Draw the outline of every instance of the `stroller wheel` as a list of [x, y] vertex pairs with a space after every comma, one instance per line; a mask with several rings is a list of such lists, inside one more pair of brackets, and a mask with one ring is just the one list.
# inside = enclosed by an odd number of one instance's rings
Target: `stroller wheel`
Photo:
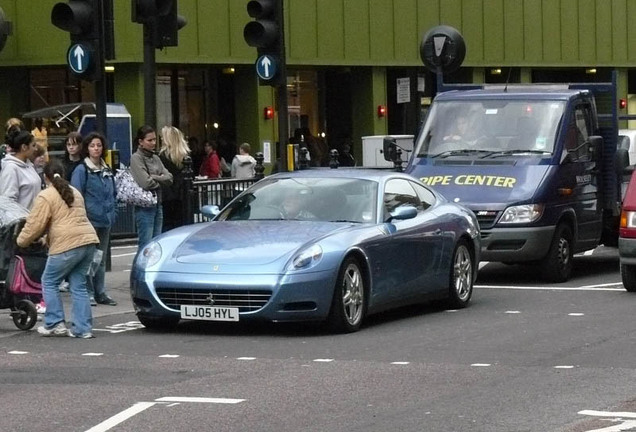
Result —
[[37, 321], [37, 313], [35, 305], [31, 301], [27, 300], [19, 300], [15, 306], [15, 308], [11, 313], [14, 323], [18, 329], [25, 330], [29, 330], [34, 327]]

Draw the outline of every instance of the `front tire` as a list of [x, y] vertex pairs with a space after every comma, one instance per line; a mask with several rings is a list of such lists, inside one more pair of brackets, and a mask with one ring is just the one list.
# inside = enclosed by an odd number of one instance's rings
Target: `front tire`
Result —
[[625, 288], [629, 292], [636, 292], [636, 265], [630, 265], [620, 264], [620, 270], [621, 274], [622, 282]]
[[461, 240], [456, 246], [453, 256], [452, 266], [450, 272], [448, 307], [458, 309], [467, 307], [472, 295], [474, 280], [474, 269], [475, 265], [473, 256], [470, 252], [468, 244], [465, 240]]
[[366, 312], [366, 294], [363, 273], [357, 260], [352, 257], [348, 257], [343, 263], [339, 272], [335, 288], [328, 320], [328, 324], [333, 331], [340, 333], [349, 333], [357, 331], [360, 327], [364, 316]]
[[556, 228], [550, 248], [547, 255], [541, 262], [541, 266], [544, 272], [544, 276], [548, 281], [560, 283], [565, 282], [570, 278], [573, 265], [573, 235], [572, 230], [568, 225], [560, 224]]
[[152, 331], [158, 331], [162, 330], [165, 331], [174, 330], [177, 326], [180, 320], [179, 318], [151, 317], [145, 315], [139, 314], [137, 317], [141, 323], [145, 326], [147, 330]]

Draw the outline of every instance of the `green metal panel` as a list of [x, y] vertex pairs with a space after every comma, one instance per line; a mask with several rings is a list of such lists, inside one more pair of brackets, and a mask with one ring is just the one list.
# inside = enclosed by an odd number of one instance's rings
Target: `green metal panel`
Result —
[[[633, 63], [636, 58], [636, 27], [632, 25], [627, 25], [627, 32], [625, 42], [626, 42], [628, 51], [627, 56], [628, 60], [627, 63]], [[626, 15], [632, 23], [636, 14], [636, 2], [631, 1], [627, 3], [627, 11]]]
[[440, 10], [438, 1], [417, 0], [417, 5], [416, 3], [417, 10], [416, 14], [417, 18], [418, 31], [419, 41], [423, 37], [430, 28], [440, 24]]
[[524, 49], [524, 42], [523, 33], [520, 29], [520, 23], [523, 23], [523, 0], [508, 0], [504, 3], [503, 20], [504, 27], [503, 31], [504, 51], [504, 58], [507, 63], [514, 63], [523, 61]]
[[370, 53], [370, 59], [380, 61], [395, 58], [394, 43], [395, 31], [393, 15], [393, 7], [392, 3], [385, 0], [369, 0], [369, 22], [375, 24], [370, 27], [369, 39]]
[[596, 0], [579, 0], [578, 17], [578, 28], [579, 48], [578, 53], [580, 61], [586, 64], [594, 64], [596, 53]]
[[462, 3], [462, 14], [465, 18], [461, 31], [465, 39], [467, 52], [466, 55], [466, 62], [472, 64], [482, 64], [484, 60], [484, 30], [483, 25], [476, 25], [483, 22], [483, 0], [464, 0]]
[[543, 0], [542, 5], [542, 10], [543, 48], [543, 60], [549, 62], [559, 63], [561, 59], [561, 33], [560, 10], [560, 0]]
[[318, 0], [317, 5], [317, 57], [328, 62], [339, 64], [343, 62], [345, 58], [344, 47], [344, 36], [345, 32], [344, 21], [344, 9], [343, 0]]
[[564, 63], [569, 64], [575, 64], [578, 58], [578, 17], [577, 0], [561, 0], [560, 10], [561, 24], [561, 29], [571, 29], [571, 31], [562, 31], [561, 34], [562, 47], [561, 52], [561, 58]]
[[344, 0], [344, 25], [345, 31], [344, 35], [345, 51], [345, 59], [355, 61], [368, 60], [370, 56], [370, 43], [369, 39], [370, 25], [369, 3], [366, 1], [358, 1]]
[[485, 58], [491, 62], [500, 62], [504, 60], [504, 28], [503, 24], [504, 16], [503, 0], [490, 0], [487, 7], [484, 8], [484, 37], [484, 52]]
[[607, 64], [611, 62], [612, 52], [611, 46], [612, 42], [612, 34], [610, 30], [612, 25], [611, 20], [612, 17], [610, 3], [605, 0], [596, 0], [596, 38], [596, 62], [600, 64]]
[[[408, 59], [414, 56], [419, 56], [419, 46], [420, 40], [419, 29], [417, 23], [417, 16], [413, 12], [416, 8], [417, 0], [394, 0], [393, 5], [393, 34], [392, 42], [394, 46], [394, 55], [396, 59]], [[390, 34], [384, 34], [383, 37], [388, 38]]]
[[304, 59], [315, 59], [317, 55], [317, 9], [316, 0], [305, 0], [301, 3], [297, 2], [290, 2], [288, 12], [289, 20], [289, 24], [286, 28], [290, 43], [287, 47], [287, 52], [289, 56], [300, 61]]
[[524, 17], [521, 25], [523, 29], [524, 41], [524, 50], [523, 52], [525, 64], [540, 64], [542, 59], [543, 53], [541, 27], [540, 17], [542, 16], [542, 0], [524, 0], [523, 5]]
[[624, 64], [627, 60], [627, 46], [626, 42], [627, 38], [627, 5], [626, 0], [612, 0], [611, 5], [612, 16], [611, 20], [612, 24], [612, 62], [615, 63]]

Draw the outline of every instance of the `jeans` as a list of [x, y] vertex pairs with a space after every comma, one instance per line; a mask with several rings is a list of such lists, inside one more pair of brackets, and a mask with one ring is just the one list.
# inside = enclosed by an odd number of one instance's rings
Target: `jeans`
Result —
[[96, 248], [95, 244], [75, 248], [59, 254], [49, 255], [42, 277], [43, 296], [46, 307], [44, 318], [45, 327], [50, 329], [59, 323], [65, 321], [65, 317], [63, 305], [59, 291], [59, 286], [64, 279], [68, 277], [72, 302], [72, 320], [71, 331], [77, 335], [82, 335], [92, 331], [92, 314], [87, 289], [87, 273]]
[[110, 240], [110, 227], [95, 227], [95, 230], [99, 239], [99, 245], [96, 247], [103, 252], [102, 260], [93, 277], [88, 276], [87, 290], [90, 296], [98, 300], [102, 299], [106, 295], [105, 288], [105, 278], [106, 256]]
[[143, 207], [135, 206], [135, 213], [136, 225], [138, 236], [138, 250], [141, 251], [144, 246], [151, 241], [150, 240], [161, 233], [163, 222], [163, 210], [161, 204], [156, 205], [158, 206], [148, 207]]

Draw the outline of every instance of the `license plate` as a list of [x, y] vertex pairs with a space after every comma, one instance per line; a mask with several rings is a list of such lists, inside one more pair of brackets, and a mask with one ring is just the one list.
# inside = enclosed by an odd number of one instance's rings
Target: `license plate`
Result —
[[218, 321], [239, 321], [239, 308], [208, 306], [181, 305], [180, 309], [181, 317], [182, 319], [195, 320]]

